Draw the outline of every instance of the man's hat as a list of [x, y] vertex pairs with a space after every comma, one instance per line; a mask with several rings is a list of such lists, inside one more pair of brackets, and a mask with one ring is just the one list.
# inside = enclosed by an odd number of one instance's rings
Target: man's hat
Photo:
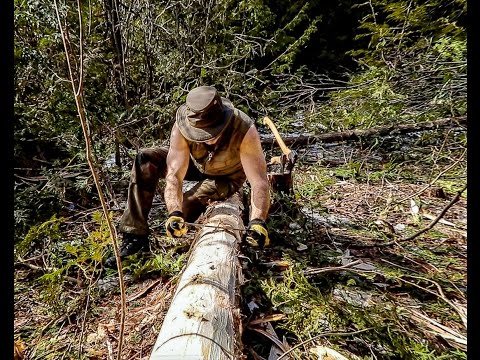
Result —
[[213, 139], [223, 131], [232, 118], [234, 108], [231, 102], [227, 99], [219, 96], [216, 89], [211, 86], [201, 86], [191, 90], [187, 96], [185, 104], [181, 105], [177, 111], [176, 118], [179, 129], [183, 136], [190, 141], [203, 142]]

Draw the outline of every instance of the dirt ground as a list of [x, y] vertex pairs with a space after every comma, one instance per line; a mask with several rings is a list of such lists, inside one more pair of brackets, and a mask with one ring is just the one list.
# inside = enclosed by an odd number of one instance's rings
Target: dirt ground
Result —
[[[265, 250], [243, 249], [244, 276], [252, 283], [284, 281], [284, 274], [297, 263], [302, 275], [321, 288], [328, 284], [330, 300], [365, 309], [374, 309], [394, 303], [403, 309], [401, 318], [394, 325], [406, 334], [415, 329], [410, 336], [431, 349], [432, 358], [459, 359], [466, 358], [466, 322], [467, 254], [467, 202], [465, 193], [452, 203], [459, 187], [453, 189], [432, 180], [459, 157], [428, 169], [434, 174], [429, 177], [407, 181], [403, 178], [356, 178], [339, 174], [326, 156], [312, 159], [312, 152], [304, 148], [294, 172], [295, 206], [287, 209], [285, 203], [272, 214], [271, 247]], [[33, 255], [29, 258], [16, 261], [15, 269], [14, 330], [17, 359], [117, 359], [121, 322], [121, 296], [114, 276], [110, 284], [101, 276], [84, 280], [81, 270], [64, 280], [68, 290], [62, 299], [70, 310], [52, 317], [49, 311], [49, 295], [36, 279], [49, 267]], [[287, 319], [294, 317], [283, 304], [274, 302], [275, 289], [269, 293], [245, 288], [244, 298], [239, 306], [243, 322], [243, 359], [267, 359], [276, 345], [270, 331], [275, 330], [283, 346], [281, 359], [322, 359], [314, 350], [320, 346], [341, 352], [347, 359], [415, 359], [414, 353], [392, 356], [386, 344], [364, 344], [373, 338], [363, 338], [354, 332], [369, 325], [350, 324], [353, 342], [312, 333], [295, 334]], [[125, 274], [126, 302], [121, 359], [148, 359], [173, 296], [179, 274], [175, 276], [148, 275], [135, 279]], [[77, 221], [72, 226], [80, 233], [93, 230], [95, 226], [89, 220]], [[339, 163], [345, 166], [350, 160], [365, 161], [367, 152], [362, 151]], [[164, 235], [160, 223], [152, 235], [161, 243]], [[323, 168], [331, 180], [325, 186], [317, 168]], [[331, 322], [323, 328], [326, 332], [337, 329]], [[260, 311], [249, 312], [250, 305], [256, 302]], [[383, 167], [381, 155], [375, 166]], [[163, 211], [159, 203], [153, 213]], [[113, 218], [116, 222], [121, 213], [116, 211]], [[312, 302], [306, 300], [303, 306], [312, 306]], [[362, 287], [351, 287], [353, 280]], [[411, 170], [422, 164], [417, 161]], [[318, 184], [309, 193], [311, 184]]]

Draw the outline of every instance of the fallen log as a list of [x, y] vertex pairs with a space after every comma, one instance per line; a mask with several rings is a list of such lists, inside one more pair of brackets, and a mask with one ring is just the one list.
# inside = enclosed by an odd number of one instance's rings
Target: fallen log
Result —
[[[411, 124], [402, 124], [378, 126], [367, 129], [354, 130], [350, 130], [339, 132], [334, 132], [317, 135], [311, 135], [287, 136], [283, 137], [283, 142], [288, 145], [306, 145], [320, 142], [325, 143], [331, 143], [345, 141], [349, 140], [356, 141], [362, 138], [366, 138], [376, 136], [383, 136], [391, 134], [404, 134], [414, 132], [438, 129], [448, 127], [466, 125], [467, 123], [467, 116], [444, 118], [436, 121]], [[261, 140], [262, 145], [272, 145], [277, 143], [276, 138], [270, 138], [262, 137]]]
[[149, 359], [154, 360], [169, 359], [214, 360], [235, 359], [240, 358], [241, 324], [237, 292], [237, 276], [240, 276], [241, 268], [237, 258], [241, 236], [240, 231], [244, 229], [242, 214], [244, 207], [239, 193], [224, 201], [210, 205], [202, 218], [205, 225], [197, 234], [191, 249], [191, 254], [178, 283], [170, 306], [165, 317]]

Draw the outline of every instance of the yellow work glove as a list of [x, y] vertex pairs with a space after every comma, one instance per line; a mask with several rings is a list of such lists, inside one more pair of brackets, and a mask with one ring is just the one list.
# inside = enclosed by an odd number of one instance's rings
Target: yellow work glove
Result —
[[175, 211], [171, 213], [170, 213], [168, 218], [165, 224], [167, 235], [170, 237], [178, 238], [181, 237], [186, 234], [187, 230], [186, 223], [185, 225], [184, 220], [183, 213], [180, 211]]
[[259, 247], [263, 248], [268, 246], [270, 242], [266, 225], [266, 221], [259, 219], [252, 219], [249, 223], [244, 237], [247, 242], [251, 245], [255, 247]]

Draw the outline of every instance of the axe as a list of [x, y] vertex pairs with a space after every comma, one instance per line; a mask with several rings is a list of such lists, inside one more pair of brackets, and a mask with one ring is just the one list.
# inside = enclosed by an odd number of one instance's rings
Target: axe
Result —
[[283, 157], [272, 157], [271, 163], [279, 163], [282, 167], [282, 173], [286, 162], [286, 168], [285, 166], [286, 173], [291, 173], [292, 170], [297, 158], [297, 153], [287, 147], [280, 135], [276, 127], [271, 119], [266, 115], [263, 120], [263, 123], [268, 126], [274, 135], [276, 140], [280, 147], [283, 153]]

